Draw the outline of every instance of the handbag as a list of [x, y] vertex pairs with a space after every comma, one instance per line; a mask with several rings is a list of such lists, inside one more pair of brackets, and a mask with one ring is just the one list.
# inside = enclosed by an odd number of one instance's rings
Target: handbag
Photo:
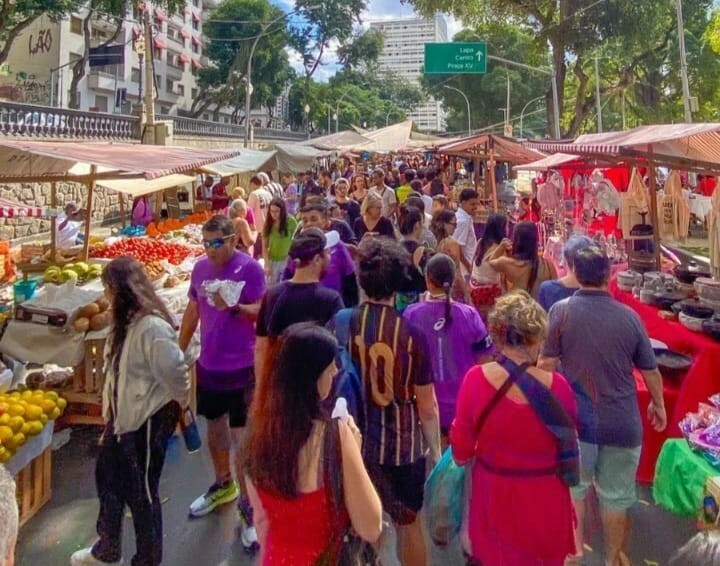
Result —
[[[446, 546], [460, 531], [466, 503], [467, 505], [466, 482], [467, 466], [456, 464], [452, 456], [452, 448], [448, 447], [431, 472], [425, 484], [424, 497], [426, 504], [426, 520], [430, 537], [437, 546]], [[495, 393], [481, 414], [475, 426], [473, 438], [477, 438], [490, 413], [513, 385], [516, 378], [511, 374], [503, 384]], [[520, 365], [524, 370], [529, 364]]]
[[375, 566], [379, 564], [375, 551], [371, 544], [361, 539], [352, 528], [344, 501], [344, 494], [342, 474], [343, 470], [343, 460], [337, 419], [331, 419], [327, 425], [325, 434], [323, 450], [323, 477], [328, 495], [330, 515], [333, 519], [334, 535], [328, 546], [315, 563], [315, 566]]

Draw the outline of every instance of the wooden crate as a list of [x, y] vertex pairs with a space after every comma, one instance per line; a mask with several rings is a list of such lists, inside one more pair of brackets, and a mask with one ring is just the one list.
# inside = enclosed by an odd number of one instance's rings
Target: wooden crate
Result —
[[52, 447], [47, 447], [43, 452], [18, 473], [15, 479], [17, 488], [17, 498], [19, 511], [20, 527], [33, 517], [50, 499], [52, 494]]
[[68, 406], [63, 418], [64, 424], [81, 424], [104, 425], [101, 412], [102, 392], [104, 382], [103, 355], [106, 339], [101, 339], [86, 340], [84, 358], [80, 365], [75, 368], [72, 386], [63, 390], [60, 394], [68, 400]]

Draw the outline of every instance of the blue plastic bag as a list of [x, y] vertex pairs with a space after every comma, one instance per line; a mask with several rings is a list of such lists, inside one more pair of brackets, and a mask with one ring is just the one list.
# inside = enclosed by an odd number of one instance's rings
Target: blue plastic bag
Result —
[[348, 411], [354, 418], [358, 426], [362, 429], [363, 414], [361, 410], [362, 404], [362, 381], [357, 367], [347, 349], [350, 337], [350, 331], [353, 309], [348, 308], [340, 310], [335, 316], [334, 323], [334, 331], [339, 343], [338, 359], [339, 369], [334, 386], [335, 397], [342, 397], [346, 399]]
[[439, 546], [445, 546], [460, 532], [466, 501], [465, 489], [466, 485], [466, 467], [457, 465], [453, 459], [451, 448], [447, 448], [425, 482], [424, 495], [427, 525], [432, 541]]

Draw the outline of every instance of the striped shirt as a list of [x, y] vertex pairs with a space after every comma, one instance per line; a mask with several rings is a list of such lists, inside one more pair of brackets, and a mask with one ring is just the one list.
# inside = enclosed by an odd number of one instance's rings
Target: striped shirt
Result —
[[425, 453], [425, 445], [415, 398], [415, 386], [433, 384], [432, 368], [421, 333], [390, 306], [373, 303], [366, 303], [358, 307], [359, 315], [352, 318], [357, 321], [351, 329], [349, 351], [360, 372], [363, 383], [364, 413], [362, 452], [365, 462], [393, 466], [408, 465], [418, 460]]

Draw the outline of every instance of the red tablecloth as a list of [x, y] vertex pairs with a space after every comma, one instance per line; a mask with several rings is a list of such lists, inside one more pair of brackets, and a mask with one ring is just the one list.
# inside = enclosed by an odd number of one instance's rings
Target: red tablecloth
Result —
[[663, 443], [668, 437], [681, 437], [678, 424], [687, 412], [696, 412], [699, 402], [706, 401], [712, 394], [720, 392], [720, 344], [700, 333], [690, 331], [677, 322], [664, 320], [658, 316], [658, 309], [647, 305], [634, 298], [630, 292], [620, 291], [613, 280], [610, 286], [610, 291], [616, 299], [632, 308], [641, 317], [650, 337], [664, 342], [671, 350], [691, 356], [694, 362], [678, 387], [665, 383], [664, 394], [668, 418], [668, 428], [662, 433], [658, 433], [653, 430], [645, 418], [646, 410], [650, 399], [649, 394], [640, 376], [636, 375], [638, 386], [638, 401], [644, 420], [643, 449], [638, 474], [638, 480], [644, 483], [652, 483], [656, 461]]

